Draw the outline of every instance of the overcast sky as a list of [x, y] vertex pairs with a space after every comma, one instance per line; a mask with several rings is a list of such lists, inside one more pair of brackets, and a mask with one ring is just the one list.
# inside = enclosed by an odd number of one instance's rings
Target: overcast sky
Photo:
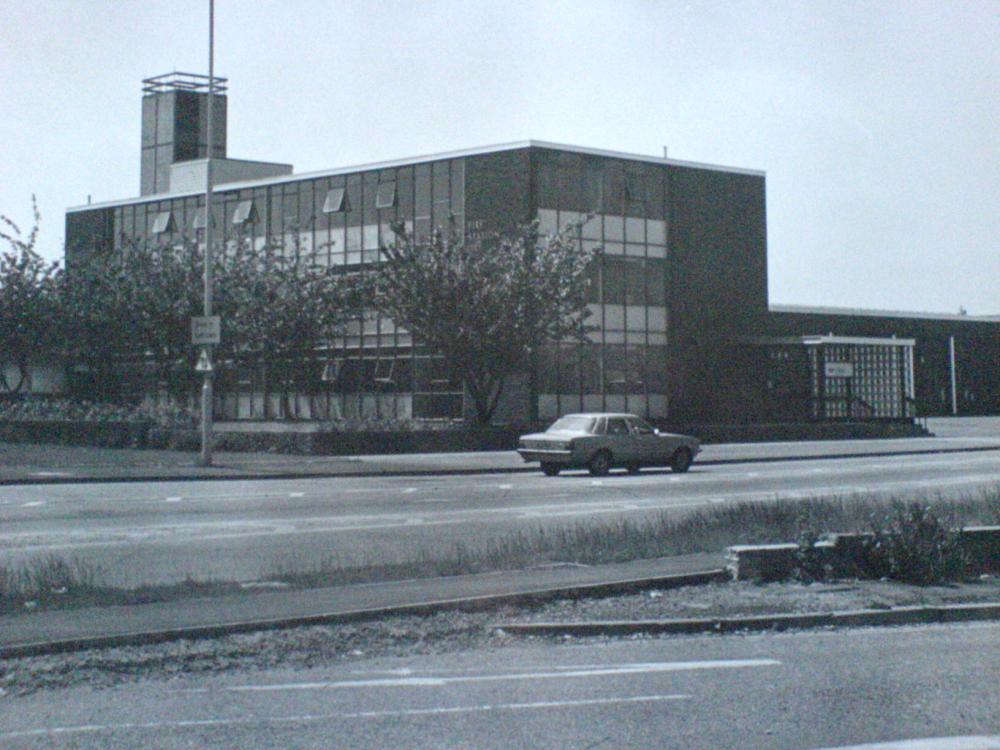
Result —
[[[633, 2], [561, 2], [216, 0], [216, 73], [229, 79], [228, 156], [293, 163], [296, 173], [528, 139], [655, 155], [667, 145], [672, 158], [766, 170], [770, 303], [821, 305], [1000, 315], [1000, 2]], [[138, 195], [141, 79], [175, 70], [207, 73], [207, 0], [0, 0], [0, 76], [4, 106], [0, 124], [0, 212], [29, 225], [31, 193], [36, 193], [43, 216], [41, 248], [50, 259], [62, 257], [65, 207]]]

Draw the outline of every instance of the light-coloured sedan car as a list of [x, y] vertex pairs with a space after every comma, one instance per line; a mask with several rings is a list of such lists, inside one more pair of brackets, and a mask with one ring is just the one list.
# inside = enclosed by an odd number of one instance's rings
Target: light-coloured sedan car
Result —
[[540, 461], [543, 472], [549, 476], [555, 476], [563, 469], [587, 467], [592, 475], [605, 475], [613, 467], [624, 467], [631, 473], [637, 473], [642, 466], [670, 466], [674, 472], [686, 472], [696, 455], [700, 452], [700, 441], [693, 437], [677, 434], [660, 432], [635, 415], [615, 413], [586, 413], [566, 415], [560, 418], [544, 432], [525, 435], [520, 438], [518, 451], [525, 462]]

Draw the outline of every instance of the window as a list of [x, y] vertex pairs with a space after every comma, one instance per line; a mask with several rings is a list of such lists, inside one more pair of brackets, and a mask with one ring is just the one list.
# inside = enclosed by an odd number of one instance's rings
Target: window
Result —
[[646, 305], [661, 306], [666, 305], [666, 265], [664, 261], [657, 259], [647, 259], [645, 276], [646, 282]]
[[453, 391], [461, 389], [461, 384], [453, 379], [443, 359], [439, 357], [418, 357], [415, 361], [415, 391]]
[[614, 418], [608, 418], [607, 423], [606, 434], [611, 435], [627, 435], [629, 431], [625, 419], [616, 417]]
[[327, 193], [325, 199], [322, 209], [323, 213], [342, 213], [350, 210], [345, 187], [331, 188]]
[[620, 305], [625, 303], [626, 295], [626, 265], [623, 259], [604, 257], [603, 279], [604, 283], [603, 294], [603, 300], [605, 304], [613, 304]]
[[150, 232], [155, 235], [174, 231], [175, 225], [171, 211], [162, 211], [157, 214]]
[[654, 435], [654, 429], [644, 421], [638, 418], [625, 418], [628, 424], [632, 433], [638, 435]]
[[232, 224], [239, 225], [247, 223], [255, 223], [258, 217], [253, 199], [240, 201], [237, 205], [233, 215]]
[[383, 182], [378, 185], [375, 201], [375, 205], [376, 209], [384, 209], [394, 207], [396, 202], [396, 182]]
[[396, 360], [385, 358], [376, 360], [374, 376], [374, 382], [384, 384], [394, 384], [393, 374]]
[[634, 216], [641, 216], [645, 214], [650, 197], [647, 188], [647, 181], [642, 169], [636, 166], [632, 166], [627, 170], [625, 178], [625, 212]]
[[599, 213], [604, 205], [604, 195], [603, 182], [604, 176], [602, 167], [598, 165], [592, 165], [585, 168], [582, 189], [582, 194], [583, 205], [586, 210]]
[[630, 305], [646, 305], [646, 296], [644, 287], [646, 280], [646, 269], [645, 264], [642, 259], [634, 258], [626, 258], [624, 263], [625, 269], [625, 304]]
[[321, 380], [326, 383], [338, 383], [343, 361], [339, 359], [327, 360], [322, 373]]

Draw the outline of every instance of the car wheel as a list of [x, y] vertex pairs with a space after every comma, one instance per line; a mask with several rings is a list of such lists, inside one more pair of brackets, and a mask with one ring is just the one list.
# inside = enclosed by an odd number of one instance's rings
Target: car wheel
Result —
[[604, 476], [608, 474], [611, 467], [611, 455], [608, 451], [602, 450], [597, 453], [590, 461], [588, 466], [590, 474], [596, 476]]
[[690, 450], [686, 448], [680, 448], [672, 456], [670, 465], [673, 472], [682, 473], [688, 470], [692, 462], [692, 455]]
[[638, 462], [631, 462], [626, 465], [626, 468], [629, 474], [638, 474], [640, 470], [641, 466]]
[[541, 465], [541, 469], [546, 476], [557, 476], [560, 472], [561, 468], [559, 464], [555, 463], [547, 462], [543, 462]]

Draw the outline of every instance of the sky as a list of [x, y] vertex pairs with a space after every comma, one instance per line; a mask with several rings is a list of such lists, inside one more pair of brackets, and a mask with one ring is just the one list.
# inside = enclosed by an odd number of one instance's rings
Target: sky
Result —
[[[292, 163], [298, 173], [531, 139], [609, 150], [676, 158], [766, 171], [769, 295], [770, 303], [1000, 315], [1000, 0], [874, 2], [533, 1], [215, 0], [215, 72], [229, 80], [228, 157]], [[208, 73], [208, 0], [0, 0], [0, 94], [6, 106], [0, 121], [0, 212], [30, 229], [32, 193], [42, 214], [39, 248], [48, 259], [62, 258], [66, 207], [139, 195], [141, 79], [173, 71]]]

